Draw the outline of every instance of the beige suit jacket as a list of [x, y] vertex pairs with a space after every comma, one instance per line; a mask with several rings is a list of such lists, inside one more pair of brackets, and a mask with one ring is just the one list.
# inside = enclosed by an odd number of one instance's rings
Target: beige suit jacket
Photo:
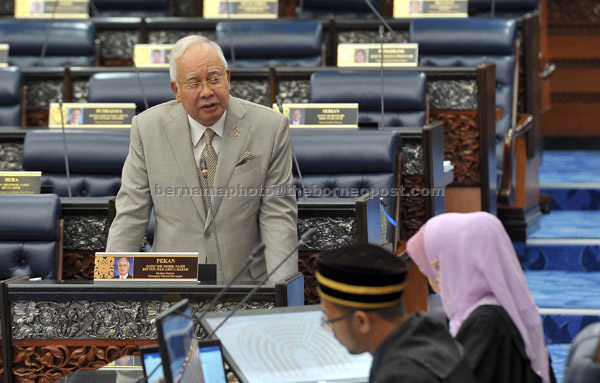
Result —
[[[268, 108], [246, 101], [230, 97], [213, 188], [217, 195], [212, 200], [226, 280], [230, 280], [245, 262], [253, 247], [262, 239], [266, 246], [264, 262], [255, 263], [240, 279], [244, 280], [257, 279], [265, 269], [270, 272], [297, 243], [297, 206], [295, 196], [290, 190], [292, 185], [290, 132], [287, 118]], [[121, 187], [116, 200], [117, 215], [109, 231], [107, 251], [121, 252], [138, 251], [146, 231], [152, 206], [156, 217], [153, 251], [168, 252], [199, 252], [199, 261], [218, 264], [212, 222], [203, 205], [200, 180], [194, 158], [187, 114], [178, 101], [171, 101], [152, 108], [135, 117], [132, 121], [130, 150], [123, 169]], [[298, 270], [296, 254], [283, 265], [270, 280], [280, 280]], [[274, 186], [288, 187], [283, 195], [271, 193]]]

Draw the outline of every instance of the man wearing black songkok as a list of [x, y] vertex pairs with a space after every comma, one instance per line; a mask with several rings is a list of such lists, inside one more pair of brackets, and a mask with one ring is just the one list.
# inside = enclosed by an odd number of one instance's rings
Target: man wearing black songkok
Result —
[[339, 341], [353, 354], [369, 352], [373, 357], [369, 383], [423, 383], [427, 382], [472, 383], [474, 379], [465, 359], [463, 349], [452, 337], [444, 324], [433, 319], [423, 313], [408, 315], [405, 311], [402, 299], [407, 271], [405, 263], [399, 258], [380, 247], [369, 245], [356, 245], [321, 253], [317, 260], [317, 279], [324, 315], [323, 324], [332, 330]]

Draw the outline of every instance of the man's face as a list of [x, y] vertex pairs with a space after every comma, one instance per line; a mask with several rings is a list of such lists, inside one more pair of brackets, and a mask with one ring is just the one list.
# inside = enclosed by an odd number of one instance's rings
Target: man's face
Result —
[[127, 260], [123, 259], [118, 261], [118, 268], [119, 274], [123, 276], [128, 274], [129, 270], [129, 263]]
[[154, 51], [153, 54], [153, 62], [156, 63], [162, 63], [162, 55], [160, 51]]
[[297, 109], [295, 109], [292, 114], [293, 121], [300, 121], [301, 117], [301, 112]]
[[[337, 340], [352, 354], [359, 354], [367, 351], [366, 345], [365, 345], [359, 332], [355, 329], [354, 316], [350, 316], [344, 319], [332, 322], [330, 325], [333, 332]], [[322, 299], [321, 306], [323, 312], [328, 319], [336, 319], [348, 314], [348, 312], [341, 310], [334, 304], [325, 299]]]
[[418, 1], [411, 1], [410, 5], [411, 13], [418, 13], [420, 9]]
[[[195, 120], [206, 126], [211, 126], [221, 118], [228, 106], [230, 86], [230, 70], [224, 68], [218, 56], [208, 44], [194, 44], [187, 49], [177, 62], [177, 80], [179, 88], [175, 82], [171, 81], [171, 87], [177, 99], [182, 105], [188, 114]], [[205, 84], [201, 89], [189, 90], [183, 85], [198, 82], [205, 82], [220, 76], [225, 76], [226, 83], [222, 88], [211, 89]]]
[[80, 119], [81, 115], [81, 111], [78, 109], [73, 109], [70, 114], [69, 117], [69, 122], [73, 124], [74, 123], [78, 123]]

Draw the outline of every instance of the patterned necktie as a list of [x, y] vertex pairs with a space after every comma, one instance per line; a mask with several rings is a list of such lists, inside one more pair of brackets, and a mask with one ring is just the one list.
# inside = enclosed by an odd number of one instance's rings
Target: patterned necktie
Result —
[[[216, 133], [211, 129], [206, 129], [203, 135], [205, 142], [204, 148], [201, 154], [201, 158], [203, 158], [206, 162], [208, 173], [208, 186], [209, 190], [212, 188], [214, 180], [216, 170], [217, 160], [218, 158], [213, 146], [212, 145], [212, 141]], [[208, 216], [209, 206], [209, 195], [206, 195], [206, 183], [202, 175], [200, 182], [203, 192], [203, 199], [205, 210]]]

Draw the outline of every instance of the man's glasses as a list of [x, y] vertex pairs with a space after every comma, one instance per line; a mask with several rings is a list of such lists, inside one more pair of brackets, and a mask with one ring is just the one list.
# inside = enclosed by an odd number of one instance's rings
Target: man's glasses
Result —
[[339, 317], [331, 319], [327, 318], [324, 314], [321, 318], [320, 322], [321, 326], [325, 328], [327, 330], [332, 331], [332, 324], [346, 319], [351, 317], [354, 313], [354, 311], [353, 311]]
[[188, 91], [193, 92], [198, 92], [202, 91], [203, 87], [206, 86], [212, 90], [220, 88], [224, 86], [226, 82], [226, 76], [225, 75], [221, 76], [212, 78], [205, 82], [191, 82], [183, 84], [178, 82], [182, 87]]

